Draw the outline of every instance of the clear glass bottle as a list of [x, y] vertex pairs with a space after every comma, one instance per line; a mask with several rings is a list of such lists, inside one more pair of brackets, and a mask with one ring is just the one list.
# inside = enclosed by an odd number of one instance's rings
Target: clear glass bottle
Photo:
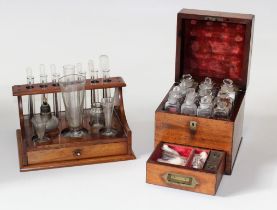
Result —
[[54, 130], [58, 128], [58, 119], [54, 116], [52, 115], [50, 105], [48, 103], [46, 98], [45, 97], [42, 106], [41, 104], [40, 110], [40, 114], [43, 119], [44, 117], [44, 119], [46, 123], [46, 132], [49, 132]]
[[181, 76], [183, 77], [182, 78], [179, 85], [180, 89], [180, 91], [183, 97], [185, 97], [186, 93], [189, 87], [190, 88], [194, 86], [194, 80], [190, 74], [185, 74]]
[[104, 114], [103, 109], [101, 103], [97, 102], [95, 103], [93, 103], [92, 106], [90, 116], [90, 120], [89, 124], [93, 127], [98, 129], [98, 132], [100, 128], [104, 127]]
[[232, 107], [234, 102], [233, 98], [230, 97], [229, 93], [223, 90], [220, 90], [218, 93], [216, 98], [214, 102], [215, 102], [215, 104], [220, 101], [224, 101], [228, 104], [227, 105], [229, 108], [230, 110]]
[[214, 85], [212, 79], [208, 77], [206, 77], [203, 82], [200, 83], [199, 88], [199, 89], [203, 89], [201, 90], [206, 89], [212, 90]]
[[214, 97], [216, 94], [216, 89], [214, 88], [214, 84], [211, 78], [207, 77], [206, 77], [203, 82], [200, 83], [199, 88], [199, 92], [198, 90], [200, 97], [202, 97], [206, 95], [210, 95], [210, 94]]
[[232, 98], [233, 102], [235, 100], [236, 94], [236, 89], [234, 85], [232, 80], [230, 79], [224, 79], [221, 88], [222, 91], [228, 93], [229, 97]]
[[35, 114], [31, 121], [32, 122], [36, 135], [32, 137], [32, 141], [35, 143], [39, 143], [46, 142], [50, 140], [51, 139], [45, 136], [46, 126], [47, 120], [39, 114]]
[[168, 100], [165, 104], [165, 110], [166, 110], [173, 113], [179, 113], [180, 111], [181, 100], [182, 96], [180, 91], [180, 87], [179, 86], [175, 86], [172, 91], [169, 92]]
[[222, 101], [221, 100], [217, 102], [213, 111], [213, 117], [217, 119], [228, 119], [229, 117], [230, 110], [227, 103], [228, 102]]
[[200, 103], [198, 108], [197, 109], [197, 116], [206, 117], [211, 117], [212, 115], [213, 108], [212, 97], [211, 95], [208, 95], [201, 97]]
[[197, 113], [197, 105], [195, 103], [197, 95], [197, 93], [196, 93], [194, 88], [190, 88], [187, 92], [185, 100], [181, 107], [181, 113], [184, 114], [195, 116]]
[[[29, 119], [30, 119], [34, 116], [35, 112], [35, 95], [29, 95], [28, 98], [28, 111]], [[26, 70], [27, 78], [27, 86], [28, 84], [27, 88], [32, 90], [34, 82], [34, 78], [32, 70], [29, 66]]]

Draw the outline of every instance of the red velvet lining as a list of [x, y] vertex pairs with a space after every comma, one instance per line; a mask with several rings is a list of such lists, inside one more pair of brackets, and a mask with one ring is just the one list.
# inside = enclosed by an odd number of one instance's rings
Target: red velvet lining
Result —
[[193, 75], [213, 77], [222, 79], [225, 78], [229, 78], [240, 83], [243, 82], [243, 63], [245, 40], [246, 25], [242, 24], [229, 23], [215, 22], [199, 20], [191, 20], [185, 19], [183, 23], [184, 32], [183, 37], [184, 41], [182, 49], [184, 62], [181, 68], [183, 68], [183, 72], [189, 73]]
[[168, 146], [176, 151], [182, 156], [188, 158], [189, 158], [193, 151], [193, 148], [189, 147], [179, 146], [175, 145], [171, 145], [169, 144]]
[[[192, 161], [195, 154], [197, 154], [197, 155], [204, 151], [208, 154], [209, 157], [210, 150], [206, 149], [203, 149], [191, 147], [179, 145], [169, 144], [167, 144], [168, 146], [176, 151], [182, 156], [188, 159], [188, 164], [187, 162], [186, 167], [192, 168]], [[159, 147], [159, 152], [155, 155], [154, 160], [157, 161], [157, 159], [161, 158], [162, 154], [162, 150], [161, 148], [163, 144], [162, 143], [160, 149]]]

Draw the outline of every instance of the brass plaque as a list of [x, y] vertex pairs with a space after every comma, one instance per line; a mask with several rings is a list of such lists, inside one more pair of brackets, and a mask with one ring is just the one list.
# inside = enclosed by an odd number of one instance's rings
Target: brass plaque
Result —
[[191, 176], [187, 176], [179, 174], [173, 173], [165, 173], [167, 174], [163, 175], [163, 179], [167, 182], [166, 183], [175, 185], [185, 187], [195, 188], [197, 184], [198, 185], [199, 184], [195, 178]]

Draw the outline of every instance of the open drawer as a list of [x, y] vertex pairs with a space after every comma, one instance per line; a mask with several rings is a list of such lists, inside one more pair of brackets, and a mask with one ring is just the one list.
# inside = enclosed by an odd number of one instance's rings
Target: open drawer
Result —
[[[194, 147], [183, 145], [174, 144], [161, 142], [157, 146], [147, 162], [146, 179], [147, 183], [185, 190], [213, 195], [215, 195], [219, 185], [221, 181], [222, 176], [224, 172], [225, 164], [225, 152]], [[174, 150], [178, 152], [181, 156], [185, 158], [186, 162], [182, 165], [175, 165], [170, 163], [160, 162], [163, 155], [163, 144]], [[201, 153], [201, 152], [205, 152], [207, 155], [206, 159], [203, 163], [203, 165], [198, 168], [193, 164], [195, 157]]]

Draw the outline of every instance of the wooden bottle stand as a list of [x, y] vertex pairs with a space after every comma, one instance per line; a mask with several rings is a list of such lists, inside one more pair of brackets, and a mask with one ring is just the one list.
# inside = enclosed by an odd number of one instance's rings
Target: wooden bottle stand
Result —
[[[88, 131], [88, 135], [82, 138], [65, 138], [60, 135], [51, 138], [51, 141], [44, 143], [35, 143], [31, 140], [34, 134], [34, 130], [29, 115], [23, 115], [23, 108], [22, 97], [32, 95], [58, 93], [61, 91], [59, 86], [55, 86], [51, 83], [47, 83], [47, 87], [41, 88], [41, 84], [34, 84], [31, 89], [26, 85], [16, 85], [12, 87], [13, 92], [13, 96], [17, 96], [18, 100], [18, 104], [20, 124], [20, 129], [16, 131], [18, 146], [20, 171], [24, 172], [28, 171], [73, 166], [100, 163], [135, 159], [135, 156], [132, 150], [132, 133], [127, 122], [124, 109], [122, 88], [127, 85], [121, 77], [112, 77], [109, 82], [104, 82], [100, 78], [97, 83], [91, 83], [91, 79], [86, 81], [85, 89], [88, 90], [108, 88], [117, 88], [117, 94], [113, 115], [113, 127], [117, 129], [118, 133], [112, 137], [106, 137], [94, 132], [89, 123], [90, 114], [89, 109], [84, 110], [84, 126]], [[66, 126], [65, 113], [61, 112], [59, 122], [59, 134]]]

